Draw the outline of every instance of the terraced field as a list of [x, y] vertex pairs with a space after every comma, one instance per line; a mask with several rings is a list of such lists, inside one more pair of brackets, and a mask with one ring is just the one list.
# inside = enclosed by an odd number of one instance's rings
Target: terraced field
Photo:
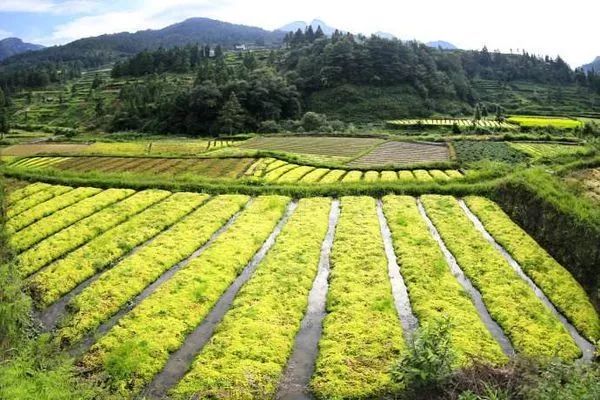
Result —
[[451, 126], [456, 125], [460, 127], [480, 127], [493, 128], [514, 129], [515, 126], [511, 124], [494, 120], [488, 120], [484, 119], [480, 120], [464, 119], [457, 119], [442, 118], [438, 119], [409, 119], [386, 121], [389, 125], [397, 127], [433, 126]]
[[475, 356], [500, 365], [515, 353], [531, 356], [556, 356], [567, 360], [592, 358], [592, 342], [600, 339], [600, 318], [578, 282], [491, 200], [480, 197], [457, 198], [431, 194], [420, 198], [392, 195], [379, 199], [360, 197], [291, 199], [283, 196], [209, 195], [194, 193], [146, 190], [79, 188], [36, 183], [15, 190], [7, 197], [10, 242], [18, 254], [18, 267], [33, 298], [45, 331], [65, 350], [77, 355], [76, 364], [92, 378], [103, 379], [117, 398], [223, 398], [264, 399], [310, 393], [321, 399], [362, 399], [384, 395], [398, 389], [389, 372], [417, 325], [426, 326], [448, 316], [451, 321], [451, 345], [457, 355], [455, 366], [468, 365]]
[[446, 144], [428, 144], [420, 143], [398, 142], [387, 142], [377, 147], [370, 152], [348, 163], [349, 166], [362, 167], [392, 165], [402, 165], [432, 162], [438, 162], [449, 161], [449, 151]]
[[600, 203], [600, 168], [592, 168], [590, 169], [582, 170], [571, 174], [565, 178], [567, 182], [575, 186], [577, 190], [579, 190], [584, 193], [584, 195], [591, 199]]
[[576, 119], [568, 118], [553, 117], [533, 116], [512, 116], [507, 119], [507, 121], [524, 127], [550, 127], [560, 129], [572, 129], [584, 126], [582, 122]]
[[166, 158], [119, 157], [32, 157], [18, 160], [11, 164], [11, 168], [32, 170], [47, 169], [54, 169], [81, 172], [117, 173], [122, 172], [150, 175], [161, 175], [177, 177], [242, 178], [253, 178], [271, 183], [311, 183], [360, 182], [370, 183], [379, 182], [441, 182], [464, 178], [463, 173], [457, 170], [415, 170], [414, 173], [408, 170], [402, 171], [387, 170], [381, 171], [344, 170], [303, 166], [272, 158], [188, 158], [184, 159]]

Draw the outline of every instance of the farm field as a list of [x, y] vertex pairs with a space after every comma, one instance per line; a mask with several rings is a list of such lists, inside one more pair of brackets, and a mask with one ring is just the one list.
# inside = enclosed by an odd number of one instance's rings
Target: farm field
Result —
[[582, 122], [576, 119], [570, 118], [551, 117], [535, 116], [510, 116], [506, 121], [525, 127], [539, 127], [541, 128], [546, 127], [550, 127], [560, 129], [572, 129], [577, 128], [583, 126]]
[[241, 144], [240, 147], [250, 149], [276, 151], [324, 156], [325, 158], [341, 161], [347, 161], [364, 153], [378, 145], [384, 143], [383, 139], [363, 138], [335, 137], [323, 137], [319, 136], [315, 137], [303, 136], [298, 137], [290, 136], [279, 136], [277, 137], [259, 137], [251, 139]]
[[39, 144], [19, 144], [7, 147], [0, 150], [0, 156], [17, 156], [22, 157], [45, 153], [75, 153], [83, 151], [89, 147], [87, 144], [55, 144], [41, 143]]
[[541, 143], [525, 143], [521, 142], [517, 143], [513, 142], [509, 145], [514, 149], [519, 151], [534, 159], [558, 157], [558, 156], [584, 154], [590, 151], [582, 146], [561, 144]]
[[[206, 194], [158, 190], [104, 189], [34, 183], [14, 189], [7, 197], [10, 244], [17, 253], [17, 267], [33, 300], [44, 329], [58, 346], [77, 355], [75, 364], [94, 379], [102, 379], [117, 398], [221, 398], [268, 399], [287, 393], [286, 381], [298, 382], [320, 399], [362, 399], [390, 394], [399, 388], [390, 371], [417, 326], [433, 325], [445, 317], [451, 321], [451, 347], [457, 354], [453, 368], [469, 365], [475, 356], [501, 366], [514, 354], [529, 356], [556, 356], [565, 360], [590, 359], [594, 350], [592, 343], [600, 339], [600, 319], [585, 292], [571, 275], [492, 201], [475, 195], [460, 199], [445, 195], [365, 197], [309, 197], [298, 200], [274, 195]], [[307, 354], [315, 372], [288, 366], [300, 347]], [[305, 324], [307, 310], [323, 309], [320, 322]], [[287, 164], [268, 170], [270, 162], [263, 162], [262, 172], [270, 173]], [[297, 175], [316, 173], [305, 169]]]
[[[271, 183], [283, 184], [300, 182], [310, 184], [344, 182], [362, 182], [369, 183], [407, 181], [407, 175], [413, 176], [410, 170], [401, 171], [387, 170], [381, 171], [341, 170], [298, 165], [273, 158], [188, 158], [184, 159], [168, 158], [120, 157], [83, 157], [41, 157], [23, 158], [10, 165], [14, 168], [30, 170], [51, 169], [79, 172], [118, 173], [123, 172], [146, 175], [154, 174], [177, 177], [240, 178], [253, 178]], [[434, 181], [441, 182], [464, 178], [463, 173], [454, 169], [436, 170], [423, 170], [415, 170], [414, 180], [428, 182]]]
[[449, 161], [449, 151], [446, 144], [430, 144], [420, 143], [398, 142], [387, 142], [378, 146], [370, 152], [348, 163], [347, 166], [358, 166], [363, 167], [376, 166], [417, 164], [431, 162], [440, 162]]
[[514, 129], [514, 125], [508, 123], [491, 120], [481, 119], [483, 120], [460, 119], [441, 118], [437, 119], [408, 119], [387, 121], [387, 124], [391, 126], [400, 128], [401, 127], [430, 126], [451, 126], [456, 125], [460, 127], [482, 127], [493, 128]]

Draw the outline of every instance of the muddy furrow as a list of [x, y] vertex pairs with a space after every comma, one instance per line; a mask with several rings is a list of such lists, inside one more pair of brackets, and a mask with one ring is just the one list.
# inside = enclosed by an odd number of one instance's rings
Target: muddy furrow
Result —
[[594, 345], [582, 336], [573, 325], [569, 322], [565, 316], [560, 313], [544, 293], [523, 270], [519, 263], [497, 242], [485, 228], [483, 224], [479, 219], [468, 207], [462, 199], [459, 202], [460, 206], [476, 228], [484, 237], [506, 260], [515, 271], [530, 287], [546, 307], [550, 309], [552, 313], [556, 316], [567, 330], [582, 352], [581, 360], [588, 362], [593, 360], [595, 351]]
[[392, 288], [392, 292], [396, 309], [406, 338], [409, 340], [415, 330], [418, 326], [418, 321], [416, 317], [412, 312], [408, 291], [400, 271], [393, 245], [392, 236], [388, 223], [383, 211], [383, 204], [380, 198], [377, 203], [377, 212], [385, 251], [388, 262], [388, 272]]
[[298, 203], [295, 199], [288, 205], [284, 215], [273, 231], [253, 258], [220, 298], [210, 312], [196, 329], [188, 335], [180, 348], [172, 354], [162, 371], [156, 375], [144, 392], [144, 396], [151, 399], [162, 399], [174, 385], [179, 382], [188, 370], [196, 356], [210, 339], [215, 329], [231, 306], [237, 294], [241, 288], [250, 278], [260, 263], [274, 244], [281, 231], [296, 208]]
[[433, 223], [428, 216], [419, 198], [417, 201], [419, 211], [422, 217], [425, 221], [431, 234], [438, 244], [447, 261], [452, 273], [471, 298], [475, 306], [482, 321], [501, 347], [504, 353], [508, 356], [513, 356], [515, 352], [513, 347], [509, 340], [501, 328], [491, 316], [488, 311], [479, 292], [465, 275], [452, 254], [448, 249]]
[[327, 233], [322, 245], [317, 275], [309, 293], [307, 310], [295, 339], [293, 350], [281, 380], [276, 399], [289, 400], [293, 399], [300, 400], [307, 400], [313, 398], [310, 392], [309, 383], [314, 371], [318, 352], [318, 343], [321, 336], [323, 319], [326, 315], [326, 301], [328, 289], [328, 280], [330, 269], [330, 257], [336, 228], [340, 213], [339, 200], [333, 200], [329, 217], [329, 224]]

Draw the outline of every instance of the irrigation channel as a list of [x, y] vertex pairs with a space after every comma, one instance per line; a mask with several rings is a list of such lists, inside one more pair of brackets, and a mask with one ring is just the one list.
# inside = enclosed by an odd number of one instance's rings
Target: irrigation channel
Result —
[[595, 348], [593, 344], [580, 335], [576, 328], [562, 315], [539, 287], [535, 283], [532, 279], [527, 276], [520, 265], [491, 235], [477, 216], [473, 213], [461, 198], [458, 203], [469, 219], [473, 223], [476, 228], [484, 237], [506, 260], [519, 276], [522, 279], [527, 283], [544, 305], [552, 311], [552, 312], [560, 321], [567, 330], [582, 352], [581, 360], [588, 362], [594, 359]]
[[516, 353], [510, 342], [499, 325], [493, 319], [489, 313], [483, 301], [480, 293], [465, 275], [455, 258], [446, 246], [437, 229], [427, 214], [420, 199], [417, 199], [417, 203], [420, 214], [425, 221], [431, 234], [440, 247], [453, 274], [465, 290], [470, 295], [482, 321], [501, 347], [504, 353], [508, 356], [512, 356]]
[[134, 308], [158, 289], [158, 287], [168, 280], [180, 270], [185, 267], [196, 258], [200, 256], [204, 251], [212, 245], [216, 239], [229, 229], [243, 211], [252, 204], [253, 199], [250, 199], [243, 208], [234, 214], [225, 224], [212, 234], [209, 240], [188, 257], [175, 265], [165, 272], [155, 281], [147, 287], [124, 307], [97, 328], [96, 332], [92, 332], [83, 339], [80, 344], [73, 348], [71, 353], [79, 356], [89, 349], [97, 340], [101, 336], [110, 330], [123, 316]]
[[340, 213], [339, 199], [332, 202], [327, 233], [322, 245], [317, 275], [309, 293], [307, 310], [301, 324], [301, 328], [295, 338], [294, 346], [277, 393], [276, 399], [287, 400], [304, 400], [313, 398], [308, 385], [315, 369], [315, 365], [318, 354], [318, 343], [321, 335], [323, 320], [326, 315], [326, 302], [328, 290], [328, 279], [330, 271], [330, 257], [336, 228]]
[[402, 327], [406, 337], [407, 341], [410, 341], [412, 335], [418, 326], [418, 321], [412, 312], [407, 288], [400, 272], [400, 268], [398, 264], [393, 245], [392, 235], [386, 218], [383, 211], [383, 204], [380, 198], [377, 203], [377, 212], [386, 255], [388, 262], [388, 272], [392, 288], [392, 292], [396, 309], [401, 322]]
[[172, 387], [180, 381], [188, 370], [194, 359], [213, 335], [215, 329], [228, 311], [241, 287], [249, 280], [260, 263], [274, 244], [278, 236], [299, 203], [295, 200], [289, 203], [283, 216], [273, 231], [253, 258], [220, 298], [210, 312], [192, 333], [188, 335], [180, 348], [170, 355], [169, 359], [162, 371], [158, 373], [144, 391], [143, 396], [152, 399], [162, 399]]

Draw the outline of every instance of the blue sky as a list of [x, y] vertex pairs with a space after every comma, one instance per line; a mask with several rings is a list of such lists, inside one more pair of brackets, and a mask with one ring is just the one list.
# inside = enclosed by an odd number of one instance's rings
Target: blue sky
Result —
[[466, 49], [487, 46], [492, 50], [517, 51], [526, 50], [535, 54], [555, 56], [559, 54], [574, 67], [589, 62], [600, 55], [597, 27], [597, 17], [600, 13], [600, 0], [577, 0], [568, 4], [561, 0], [505, 0], [501, 2], [480, 0], [370, 0], [366, 2], [351, 2], [343, 0], [129, 0], [102, 1], [98, 0], [0, 0], [0, 37], [16, 36], [28, 41], [46, 45], [63, 44], [80, 38], [108, 33], [160, 28], [193, 17], [205, 17], [273, 29], [292, 21], [319, 18], [340, 29], [368, 34], [378, 31], [389, 32], [403, 39], [434, 40], [446, 40]]

